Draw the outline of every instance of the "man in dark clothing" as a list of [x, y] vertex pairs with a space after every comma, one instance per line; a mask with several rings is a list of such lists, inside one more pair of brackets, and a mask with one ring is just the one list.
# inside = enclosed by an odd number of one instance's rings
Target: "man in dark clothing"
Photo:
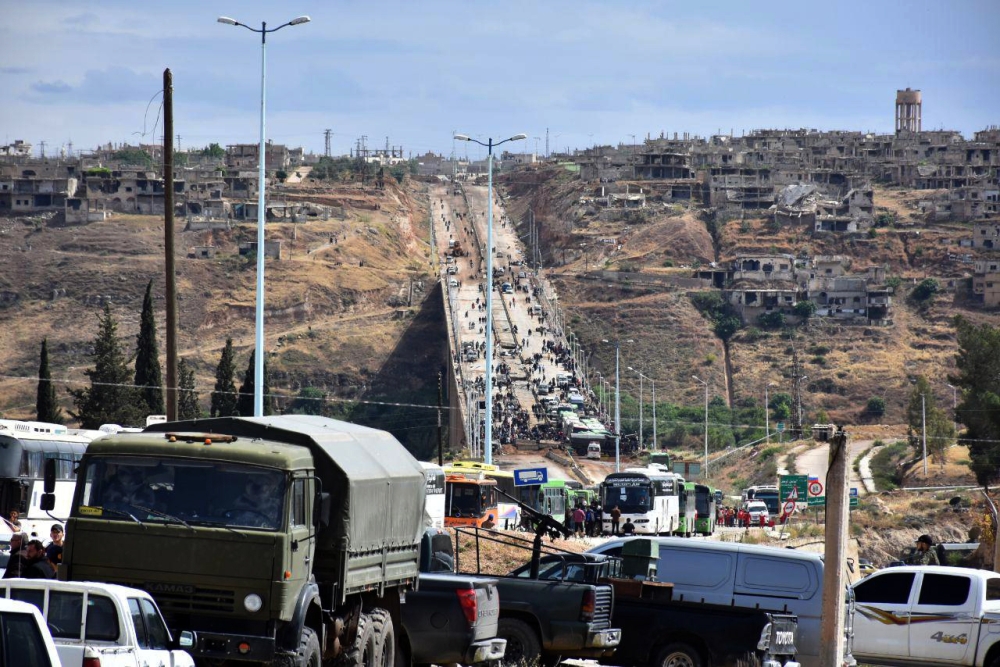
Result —
[[27, 545], [26, 551], [25, 566], [21, 576], [28, 579], [55, 579], [56, 575], [55, 570], [45, 557], [45, 548], [40, 540], [30, 540]]
[[612, 535], [619, 535], [619, 523], [621, 515], [621, 512], [618, 506], [616, 504], [610, 512], [611, 520]]
[[629, 518], [626, 518], [626, 522], [622, 527], [622, 534], [627, 536], [635, 534], [635, 527]]
[[50, 544], [46, 547], [46, 560], [55, 568], [62, 562], [63, 546], [63, 541], [64, 531], [62, 525], [58, 524], [54, 524], [51, 529], [50, 534], [51, 540]]
[[22, 532], [12, 534], [10, 543], [11, 549], [11, 554], [3, 575], [4, 579], [15, 578], [19, 578], [23, 576], [22, 572], [26, 568], [25, 559], [25, 546], [27, 535]]

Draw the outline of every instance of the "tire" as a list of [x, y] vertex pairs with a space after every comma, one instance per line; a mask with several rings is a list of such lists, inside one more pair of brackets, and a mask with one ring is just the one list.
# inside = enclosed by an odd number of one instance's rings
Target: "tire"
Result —
[[370, 612], [376, 641], [376, 667], [394, 667], [397, 649], [393, 622], [388, 610], [376, 608]]
[[355, 639], [345, 656], [344, 664], [348, 667], [378, 667], [377, 656], [378, 644], [373, 620], [369, 614], [362, 613], [359, 619]]
[[703, 663], [700, 653], [689, 644], [681, 643], [672, 643], [663, 648], [658, 655], [655, 664], [656, 667], [702, 667]]
[[307, 627], [303, 627], [299, 646], [296, 652], [294, 663], [295, 667], [321, 667], [322, 660], [319, 639], [315, 631], [311, 628]]
[[501, 618], [498, 623], [497, 637], [507, 641], [507, 647], [500, 665], [519, 665], [530, 664], [541, 659], [541, 643], [535, 630], [526, 622], [515, 618]]

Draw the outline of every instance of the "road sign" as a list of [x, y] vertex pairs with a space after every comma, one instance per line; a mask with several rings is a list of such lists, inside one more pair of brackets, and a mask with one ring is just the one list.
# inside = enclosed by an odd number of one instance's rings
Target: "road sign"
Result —
[[793, 500], [797, 502], [804, 502], [808, 495], [808, 477], [805, 475], [782, 475], [779, 481], [779, 497], [781, 502], [788, 500]]
[[515, 486], [541, 485], [547, 483], [548, 479], [547, 468], [542, 467], [538, 468], [516, 469], [513, 472]]
[[777, 431], [780, 433], [784, 431], [785, 430], [785, 426], [784, 422], [778, 422], [777, 425]]
[[850, 508], [854, 508], [858, 507], [859, 499], [859, 491], [857, 487], [850, 487], [849, 506]]
[[788, 500], [783, 507], [783, 513], [786, 517], [790, 515], [795, 511], [796, 504], [794, 500]]
[[809, 496], [821, 496], [823, 493], [823, 487], [822, 483], [818, 480], [810, 480], [808, 484], [808, 490]]
[[821, 495], [819, 496], [810, 496], [808, 499], [808, 507], [816, 507], [825, 506], [826, 502], [826, 497]]

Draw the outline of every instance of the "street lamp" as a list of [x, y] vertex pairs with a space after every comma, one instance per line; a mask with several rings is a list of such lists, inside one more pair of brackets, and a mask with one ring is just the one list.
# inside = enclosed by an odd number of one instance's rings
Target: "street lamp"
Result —
[[709, 399], [708, 395], [709, 389], [709, 384], [697, 376], [693, 375], [692, 378], [704, 385], [704, 456], [704, 461], [705, 471], [704, 476], [707, 481], [709, 472], [708, 445], [708, 413]]
[[645, 379], [651, 381], [652, 391], [653, 423], [652, 445], [651, 451], [656, 451], [657, 447], [656, 418], [655, 381], [650, 377], [645, 375], [639, 370], [628, 367], [640, 376], [640, 439], [642, 439], [642, 380]]
[[300, 16], [275, 28], [267, 29], [266, 22], [262, 22], [260, 29], [252, 28], [229, 17], [221, 16], [216, 21], [224, 24], [243, 27], [261, 35], [261, 86], [259, 156], [258, 211], [255, 327], [254, 417], [263, 416], [264, 365], [264, 296], [265, 212], [266, 168], [265, 145], [266, 35], [277, 31], [287, 26], [292, 26], [308, 23], [311, 19], [307, 16]]
[[639, 414], [639, 445], [642, 446], [644, 442], [643, 421], [643, 381], [644, 377], [641, 371], [629, 366], [628, 369], [638, 374], [640, 378]]
[[453, 138], [457, 140], [475, 143], [488, 148], [488, 199], [486, 289], [486, 347], [485, 408], [486, 412], [483, 448], [484, 452], [484, 461], [487, 465], [492, 463], [492, 363], [493, 359], [492, 340], [492, 329], [493, 251], [493, 169], [492, 148], [507, 142], [523, 140], [526, 134], [518, 134], [495, 143], [490, 137], [487, 144], [463, 134], [455, 134]]
[[769, 439], [769, 387], [777, 386], [777, 383], [771, 382], [765, 385], [765, 433], [766, 443], [769, 447], [770, 440]]
[[[615, 462], [616, 472], [620, 472], [620, 435], [621, 431], [620, 422], [620, 374], [619, 369], [620, 345], [621, 341], [617, 340], [611, 341], [605, 338], [602, 342], [615, 345], [615, 445]], [[624, 342], [632, 343], [632, 339], [628, 339]]]

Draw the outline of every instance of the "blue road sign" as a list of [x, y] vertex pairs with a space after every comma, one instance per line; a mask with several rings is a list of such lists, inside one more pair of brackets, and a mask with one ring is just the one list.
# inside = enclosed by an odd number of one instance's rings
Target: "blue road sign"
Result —
[[851, 487], [850, 490], [850, 497], [856, 497], [859, 495], [858, 488], [856, 487]]
[[515, 486], [541, 485], [547, 483], [548, 479], [547, 468], [543, 467], [539, 468], [515, 469], [513, 472]]

